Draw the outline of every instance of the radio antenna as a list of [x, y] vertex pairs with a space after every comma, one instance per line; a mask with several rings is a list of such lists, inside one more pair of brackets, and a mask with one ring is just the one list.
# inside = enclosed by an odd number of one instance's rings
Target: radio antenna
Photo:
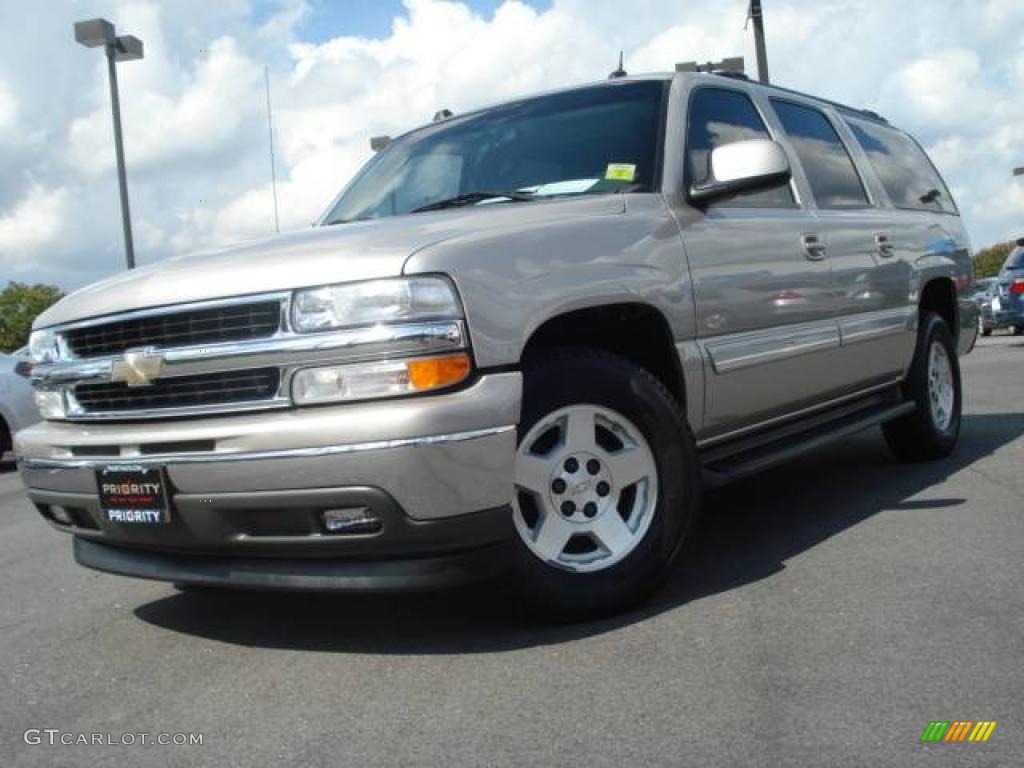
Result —
[[267, 110], [270, 164], [272, 183], [273, 202], [274, 212], [275, 232], [280, 234], [278, 208], [278, 201], [276, 183], [276, 172], [274, 154], [272, 115], [269, 76], [269, 66], [265, 65], [266, 104]]

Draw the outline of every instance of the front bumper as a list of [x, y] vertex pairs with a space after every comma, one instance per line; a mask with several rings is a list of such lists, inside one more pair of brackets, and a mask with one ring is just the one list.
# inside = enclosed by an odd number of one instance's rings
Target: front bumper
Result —
[[[467, 516], [472, 520], [456, 518], [458, 529], [443, 522], [425, 524], [428, 529], [436, 526], [449, 527], [447, 536], [465, 545], [473, 541], [471, 548], [414, 557], [405, 552], [401, 557], [371, 558], [262, 558], [143, 550], [112, 546], [80, 536], [73, 538], [74, 559], [83, 566], [113, 574], [192, 585], [268, 590], [379, 592], [442, 588], [478, 580], [501, 572], [509, 562], [512, 530], [511, 513], [507, 508]], [[445, 532], [434, 530], [428, 535], [446, 538]]]
[[[157, 422], [104, 424], [43, 423], [19, 433], [15, 448], [29, 497], [53, 526], [76, 535], [76, 557], [84, 564], [104, 570], [175, 581], [294, 588], [385, 588], [402, 584], [445, 582], [464, 569], [465, 552], [488, 550], [509, 540], [513, 532], [508, 506], [512, 496], [513, 471], [522, 382], [519, 372], [485, 375], [463, 390], [435, 396], [237, 416]], [[99, 506], [95, 470], [120, 464], [164, 466], [171, 495], [171, 523], [160, 525], [119, 524], [106, 521]], [[337, 508], [369, 510], [383, 524], [375, 533], [339, 534], [325, 530], [321, 512]], [[74, 525], [62, 525], [51, 513], [55, 505], [66, 509]], [[428, 562], [440, 556], [445, 564]]]

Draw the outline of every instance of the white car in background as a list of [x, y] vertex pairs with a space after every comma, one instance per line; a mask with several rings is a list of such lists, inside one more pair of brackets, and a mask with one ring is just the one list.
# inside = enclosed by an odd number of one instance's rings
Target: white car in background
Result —
[[35, 403], [33, 391], [30, 381], [31, 367], [26, 348], [22, 348], [11, 354], [0, 353], [0, 455], [11, 450], [13, 435], [41, 419]]

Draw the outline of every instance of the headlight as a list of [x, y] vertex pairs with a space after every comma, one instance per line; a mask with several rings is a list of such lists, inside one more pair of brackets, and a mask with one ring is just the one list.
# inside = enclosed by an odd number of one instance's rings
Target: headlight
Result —
[[295, 373], [292, 383], [292, 399], [298, 405], [373, 399], [425, 392], [455, 385], [467, 379], [471, 366], [467, 353], [460, 352], [443, 356], [349, 364], [300, 370]]
[[66, 410], [64, 396], [63, 392], [54, 390], [42, 390], [36, 389], [34, 392], [34, 398], [41, 417], [44, 419], [64, 419], [66, 415]]
[[49, 330], [38, 330], [31, 333], [29, 343], [29, 350], [31, 359], [33, 363], [48, 363], [57, 361], [59, 356], [58, 339], [56, 334]]
[[292, 310], [292, 321], [294, 329], [299, 332], [315, 332], [343, 327], [414, 321], [418, 320], [461, 317], [461, 313], [454, 287], [447, 280], [437, 277], [414, 277], [416, 278], [385, 279], [336, 285], [298, 291], [294, 295]]

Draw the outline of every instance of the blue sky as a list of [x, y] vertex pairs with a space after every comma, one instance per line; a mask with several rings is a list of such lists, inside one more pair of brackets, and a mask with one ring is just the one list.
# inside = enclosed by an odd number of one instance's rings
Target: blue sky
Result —
[[[318, 43], [340, 36], [351, 35], [366, 37], [385, 38], [390, 32], [395, 18], [406, 13], [402, 0], [314, 0], [310, 5], [310, 14], [296, 28], [296, 35], [304, 41]], [[466, 4], [475, 12], [490, 19], [503, 0], [467, 0]], [[277, 3], [266, 3], [257, 8], [256, 21], [274, 12]], [[525, 4], [540, 10], [545, 10], [551, 7], [551, 0], [524, 0]]]

